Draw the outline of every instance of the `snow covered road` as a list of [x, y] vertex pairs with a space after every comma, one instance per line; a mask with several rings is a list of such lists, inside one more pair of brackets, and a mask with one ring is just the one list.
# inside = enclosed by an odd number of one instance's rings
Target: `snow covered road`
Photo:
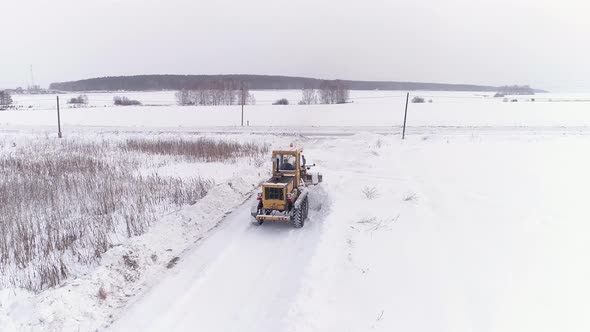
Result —
[[310, 219], [302, 229], [294, 229], [291, 225], [279, 223], [266, 223], [262, 227], [249, 224], [250, 208], [253, 203], [251, 199], [228, 216], [214, 231], [179, 262], [170, 275], [131, 306], [127, 314], [112, 327], [112, 331], [190, 331], [198, 329], [205, 331], [280, 331], [291, 303], [298, 292], [303, 272], [315, 248], [320, 232], [322, 210], [310, 210]]

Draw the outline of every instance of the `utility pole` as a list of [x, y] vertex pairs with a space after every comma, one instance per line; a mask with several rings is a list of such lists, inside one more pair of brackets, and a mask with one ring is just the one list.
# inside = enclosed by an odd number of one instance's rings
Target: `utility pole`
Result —
[[59, 96], [57, 96], [57, 113], [58, 131], [58, 138], [62, 138], [61, 126], [60, 117], [60, 107]]
[[405, 139], [406, 124], [407, 114], [409, 98], [409, 93], [408, 91], [406, 100], [405, 109], [404, 120], [403, 125], [402, 140]]
[[242, 80], [241, 85], [241, 125], [243, 128], [244, 124], [244, 105], [245, 101], [244, 94], [244, 85]]
[[30, 65], [30, 69], [31, 83], [30, 89], [34, 89], [35, 85], [35, 83], [33, 71], [33, 65]]

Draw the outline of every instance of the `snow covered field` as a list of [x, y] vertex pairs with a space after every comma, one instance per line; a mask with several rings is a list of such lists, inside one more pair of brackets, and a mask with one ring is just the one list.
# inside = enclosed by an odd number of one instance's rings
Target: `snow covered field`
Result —
[[[408, 127], [452, 126], [590, 126], [590, 94], [539, 94], [535, 96], [515, 96], [506, 98], [520, 100], [516, 102], [504, 102], [502, 98], [492, 98], [493, 93], [461, 92], [412, 92], [410, 96], [421, 96], [433, 103], [409, 104]], [[205, 130], [236, 129], [241, 124], [241, 106], [207, 106], [181, 107], [175, 105], [174, 92], [138, 92], [88, 93], [89, 108], [69, 109], [66, 100], [79, 94], [61, 95], [62, 105], [62, 123], [65, 131], [75, 126], [106, 127], [132, 127], [137, 130]], [[405, 93], [390, 91], [351, 91], [351, 103], [343, 105], [297, 105], [302, 93], [294, 90], [280, 91], [253, 91], [257, 101], [256, 105], [246, 105], [244, 115], [244, 124], [250, 124], [249, 131], [266, 131], [269, 126], [301, 131], [318, 130], [318, 127], [356, 128], [361, 127], [368, 130], [382, 130], [400, 126], [403, 122]], [[0, 129], [37, 127], [42, 126], [50, 128], [56, 126], [55, 95], [14, 95], [15, 104], [25, 107], [21, 110], [0, 112]], [[122, 95], [141, 101], [145, 106], [114, 107], [111, 100], [117, 95]], [[293, 105], [273, 106], [272, 102], [283, 97], [288, 98]]]
[[[246, 107], [253, 132], [234, 127], [239, 124], [239, 107], [150, 107], [64, 110], [64, 134], [86, 139], [90, 136], [113, 141], [129, 135], [152, 138], [156, 135], [202, 137], [268, 144], [274, 149], [292, 143], [304, 147], [306, 156], [324, 175], [324, 183], [314, 190], [309, 222], [301, 230], [280, 224], [250, 225], [249, 218], [254, 187], [268, 175], [265, 164], [218, 165], [213, 169], [184, 163], [172, 163], [158, 170], [167, 175], [210, 175], [220, 184], [193, 206], [186, 206], [164, 217], [146, 233], [109, 250], [94, 271], [38, 294], [12, 288], [0, 290], [0, 330], [117, 331], [425, 331], [589, 331], [589, 280], [590, 226], [585, 192], [590, 188], [590, 129], [590, 112], [583, 100], [584, 96], [563, 95], [537, 96], [535, 101], [504, 102], [471, 93], [420, 93], [434, 103], [410, 104], [408, 138], [402, 142], [399, 135], [404, 97], [390, 98], [391, 92], [352, 92], [358, 99], [347, 105], [280, 106], [260, 105]], [[0, 111], [3, 135], [16, 139], [51, 137], [52, 111]], [[141, 273], [135, 282], [124, 282], [124, 275], [137, 272], [122, 258], [131, 254]], [[257, 100], [276, 100], [285, 93], [272, 91], [264, 98], [255, 93]], [[167, 92], [160, 99], [173, 98]]]

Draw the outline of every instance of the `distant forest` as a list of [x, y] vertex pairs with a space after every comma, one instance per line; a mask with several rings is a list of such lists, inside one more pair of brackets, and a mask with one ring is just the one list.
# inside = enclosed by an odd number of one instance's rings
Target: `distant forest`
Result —
[[[141, 75], [137, 76], [126, 76], [94, 78], [70, 82], [52, 83], [49, 89], [61, 91], [117, 91], [121, 90], [130, 91], [163, 90], [190, 90], [220, 82], [243, 82], [251, 90], [276, 89], [318, 89], [325, 80], [301, 77], [254, 75]], [[413, 91], [417, 90], [438, 91], [498, 91], [500, 87], [458, 84], [425, 83], [409, 82], [337, 80], [339, 84], [343, 84], [351, 90], [394, 90]]]

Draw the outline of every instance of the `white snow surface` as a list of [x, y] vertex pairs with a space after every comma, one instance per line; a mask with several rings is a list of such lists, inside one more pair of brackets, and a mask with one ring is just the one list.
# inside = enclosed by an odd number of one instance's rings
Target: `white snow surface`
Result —
[[[405, 99], [397, 92], [352, 92], [356, 102], [347, 105], [275, 106], [261, 104], [246, 108], [253, 128], [239, 129], [239, 107], [200, 107], [148, 106], [133, 108], [76, 109], [63, 111], [64, 129], [83, 133], [139, 131], [140, 135], [205, 131], [211, 136], [269, 143], [278, 148], [292, 142], [304, 148], [308, 161], [317, 163], [325, 182], [313, 190], [310, 217], [302, 230], [278, 223], [250, 225], [251, 192], [266, 175], [264, 165], [259, 169], [218, 165], [198, 171], [210, 173], [220, 184], [198, 203], [164, 217], [149, 232], [107, 252], [95, 272], [39, 294], [13, 289], [0, 290], [0, 331], [291, 331], [590, 331], [590, 265], [587, 261], [590, 249], [586, 193], [590, 185], [590, 134], [585, 95], [539, 95], [534, 102], [523, 96], [515, 104], [473, 93], [414, 93], [433, 100], [433, 104], [410, 104], [408, 138], [402, 142], [399, 133]], [[14, 135], [47, 130], [54, 124], [54, 111], [0, 111], [0, 130], [14, 131]], [[131, 253], [141, 264], [140, 278], [132, 283], [123, 281], [129, 272], [120, 257]], [[156, 93], [173, 105], [173, 92], [151, 92], [138, 95], [146, 101]], [[190, 166], [179, 163], [159, 170], [165, 173], [187, 172]], [[282, 98], [286, 92], [270, 91], [263, 99], [255, 90], [257, 101]], [[108, 291], [104, 302], [96, 296], [101, 285]], [[165, 267], [174, 256], [180, 258], [174, 268]], [[296, 92], [286, 97], [297, 100]]]
[[[587, 331], [590, 327], [588, 299], [590, 270], [586, 257], [590, 251], [587, 203], [584, 194], [590, 186], [588, 148], [590, 141], [588, 136], [496, 136], [459, 135], [451, 137], [435, 136], [414, 137], [403, 143], [389, 140], [380, 148], [371, 148], [371, 139], [366, 142], [364, 155], [338, 156], [340, 163], [328, 176], [333, 213], [323, 221], [324, 231], [296, 302], [291, 310], [289, 331]], [[366, 186], [375, 186], [379, 195], [375, 200], [364, 200], [360, 189]], [[342, 144], [363, 151], [362, 142]], [[378, 229], [364, 221], [373, 219], [384, 226]], [[338, 148], [326, 154], [338, 154]]]
[[[402, 143], [398, 137], [366, 133], [344, 138], [316, 138], [302, 139], [307, 155], [322, 166], [325, 182], [313, 199], [316, 209], [303, 229], [297, 230], [281, 224], [249, 225], [247, 221], [251, 201], [234, 211], [215, 232], [202, 242], [179, 263], [178, 268], [131, 306], [112, 327], [113, 331], [317, 331], [556, 331], [587, 331], [590, 326], [588, 297], [590, 270], [585, 258], [590, 251], [588, 217], [584, 193], [590, 185], [590, 159], [585, 155], [590, 137], [570, 135], [482, 135], [468, 134], [415, 136]], [[375, 187], [376, 197], [368, 199], [363, 192]]]
[[[443, 126], [590, 126], [590, 112], [587, 112], [590, 94], [540, 94], [532, 96], [506, 96], [507, 100], [515, 100], [519, 102], [504, 102], [504, 98], [493, 98], [490, 92], [448, 92], [414, 91], [411, 96], [422, 96], [428, 102], [421, 104], [409, 104], [407, 125], [411, 127]], [[231, 106], [175, 106], [174, 91], [157, 91], [153, 92], [117, 92], [87, 93], [90, 102], [87, 108], [69, 108], [67, 100], [80, 94], [60, 94], [62, 124], [65, 130], [75, 126], [147, 129], [185, 130], [199, 128], [235, 128], [241, 125], [241, 107], [237, 105]], [[250, 130], [266, 130], [270, 127], [286, 127], [292, 129], [327, 127], [386, 127], [399, 126], [403, 123], [406, 94], [398, 91], [351, 91], [351, 103], [340, 105], [297, 105], [302, 93], [296, 90], [268, 90], [264, 91], [252, 91], [258, 102], [254, 105], [246, 105], [244, 112], [244, 125], [250, 124]], [[17, 127], [54, 127], [56, 123], [56, 95], [13, 95], [14, 103], [21, 109], [0, 112], [0, 129], [9, 129]], [[113, 97], [118, 95], [140, 100], [144, 106], [112, 106]], [[288, 98], [292, 104], [284, 106], [276, 106], [271, 103], [279, 98]]]

